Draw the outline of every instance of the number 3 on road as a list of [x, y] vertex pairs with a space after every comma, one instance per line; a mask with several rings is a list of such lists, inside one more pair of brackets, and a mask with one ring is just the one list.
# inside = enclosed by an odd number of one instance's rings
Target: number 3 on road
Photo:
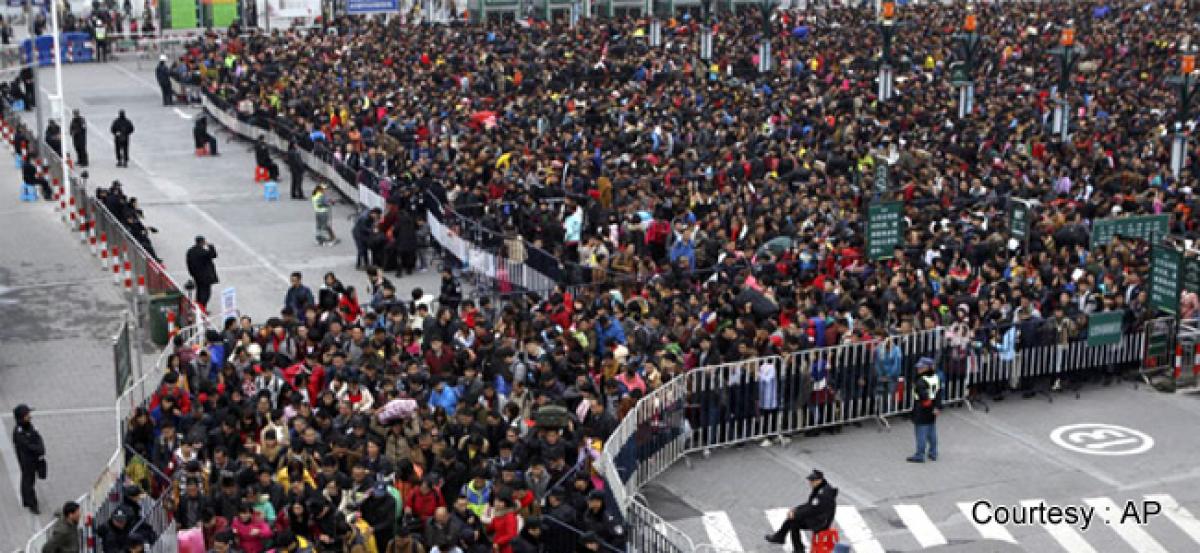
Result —
[[1144, 453], [1154, 446], [1154, 439], [1143, 432], [1122, 426], [1098, 423], [1082, 423], [1058, 427], [1051, 432], [1050, 437], [1053, 442], [1061, 447], [1075, 452], [1093, 455], [1112, 456], [1134, 455]]

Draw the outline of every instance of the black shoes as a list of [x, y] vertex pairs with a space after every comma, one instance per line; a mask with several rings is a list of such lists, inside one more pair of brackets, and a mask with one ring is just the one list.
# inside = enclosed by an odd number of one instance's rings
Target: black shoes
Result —
[[766, 534], [764, 537], [765, 541], [773, 544], [782, 545], [786, 542], [782, 539], [775, 539], [773, 534]]

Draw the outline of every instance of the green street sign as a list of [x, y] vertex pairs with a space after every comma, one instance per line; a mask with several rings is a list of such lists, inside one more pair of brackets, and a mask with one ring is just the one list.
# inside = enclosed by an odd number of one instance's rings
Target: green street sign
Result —
[[1094, 222], [1091, 233], [1090, 248], [1108, 244], [1117, 236], [1147, 240], [1165, 238], [1169, 233], [1169, 215], [1143, 215], [1118, 218], [1099, 219]]
[[1093, 313], [1088, 315], [1087, 342], [1089, 347], [1119, 344], [1122, 336], [1122, 323], [1124, 315], [1124, 310]]
[[1024, 202], [1014, 201], [1010, 204], [1009, 217], [1009, 221], [1010, 237], [1018, 240], [1024, 243], [1028, 238], [1030, 222], [1030, 206]]
[[1170, 313], [1177, 313], [1179, 308], [1180, 290], [1183, 260], [1181, 252], [1173, 248], [1157, 245], [1153, 247], [1151, 262], [1149, 299], [1151, 307]]
[[866, 237], [868, 259], [873, 260], [892, 259], [894, 246], [901, 243], [901, 226], [903, 206], [903, 202], [898, 201], [873, 203], [868, 206], [867, 228]]
[[877, 195], [885, 195], [889, 188], [889, 168], [885, 161], [878, 159], [876, 163], [874, 182], [875, 191]]
[[950, 83], [956, 86], [961, 86], [970, 83], [971, 80], [967, 73], [966, 65], [961, 62], [955, 62], [951, 64], [950, 71]]
[[1193, 256], [1184, 258], [1182, 281], [1182, 286], [1183, 290], [1195, 293], [1200, 293], [1200, 257]]
[[1170, 352], [1170, 345], [1173, 326], [1173, 320], [1151, 320], [1146, 327], [1147, 342], [1145, 354], [1147, 358], [1154, 358], [1157, 366], [1169, 365], [1170, 361], [1168, 355]]

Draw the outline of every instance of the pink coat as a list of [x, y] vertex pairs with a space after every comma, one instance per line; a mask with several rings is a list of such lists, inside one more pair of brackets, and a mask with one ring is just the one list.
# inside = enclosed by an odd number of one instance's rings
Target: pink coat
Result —
[[[240, 517], [235, 517], [232, 526], [235, 534], [242, 549], [246, 553], [262, 553], [265, 549], [265, 545], [272, 535], [270, 527], [259, 513], [255, 512], [252, 516], [250, 522], [243, 522]], [[252, 535], [252, 530], [258, 530], [257, 535]]]

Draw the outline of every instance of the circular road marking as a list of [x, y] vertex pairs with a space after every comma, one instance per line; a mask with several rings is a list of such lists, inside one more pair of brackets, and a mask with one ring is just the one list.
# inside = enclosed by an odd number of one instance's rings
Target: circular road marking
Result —
[[1069, 450], [1090, 455], [1115, 456], [1134, 455], [1144, 453], [1155, 445], [1152, 437], [1140, 431], [1121, 426], [1099, 423], [1081, 423], [1056, 427], [1050, 434], [1050, 439], [1059, 446]]

